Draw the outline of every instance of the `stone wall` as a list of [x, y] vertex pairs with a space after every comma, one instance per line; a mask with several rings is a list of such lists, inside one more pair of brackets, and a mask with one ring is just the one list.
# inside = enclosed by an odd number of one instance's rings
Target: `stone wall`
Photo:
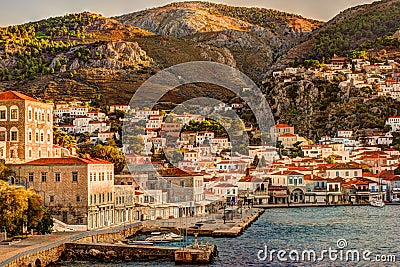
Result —
[[66, 248], [60, 259], [64, 261], [97, 261], [101, 262], [128, 261], [143, 261], [158, 260], [158, 259], [174, 261], [174, 257], [175, 251], [179, 248], [171, 247], [134, 246], [125, 245], [101, 244], [87, 243], [89, 244], [79, 243], [67, 243]]

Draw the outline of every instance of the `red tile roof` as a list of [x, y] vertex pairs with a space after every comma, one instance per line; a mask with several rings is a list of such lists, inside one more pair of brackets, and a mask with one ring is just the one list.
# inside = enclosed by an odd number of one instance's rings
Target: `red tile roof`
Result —
[[275, 128], [291, 128], [294, 127], [286, 124], [277, 124], [276, 126], [275, 124]]
[[12, 100], [23, 101], [25, 100], [30, 101], [39, 102], [39, 101], [33, 98], [20, 93], [15, 91], [9, 90], [10, 91], [1, 92], [0, 95], [0, 101], [5, 101]]
[[25, 165], [63, 165], [82, 164], [114, 164], [112, 163], [101, 159], [95, 158], [86, 158], [70, 157], [66, 157], [64, 158], [43, 158], [35, 160], [25, 163]]

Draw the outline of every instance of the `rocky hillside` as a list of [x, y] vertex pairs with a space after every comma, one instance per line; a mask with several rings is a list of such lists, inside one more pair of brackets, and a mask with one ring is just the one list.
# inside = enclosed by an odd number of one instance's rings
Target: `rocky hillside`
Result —
[[348, 51], [358, 48], [365, 43], [386, 36], [392, 36], [400, 27], [400, 0], [385, 0], [375, 2], [371, 4], [362, 5], [350, 8], [342, 12], [313, 32], [313, 33], [307, 40], [291, 49], [288, 53], [278, 60], [277, 66], [281, 66], [293, 62], [296, 58], [300, 60], [305, 59], [317, 59], [319, 60], [331, 58], [334, 54], [346, 56]]
[[56, 101], [73, 97], [82, 98], [102, 98], [106, 104], [128, 102], [139, 85], [157, 71], [163, 68], [184, 62], [198, 60], [209, 60], [236, 66], [236, 61], [228, 49], [215, 47], [205, 44], [173, 37], [155, 35], [138, 28], [122, 24], [115, 20], [106, 18], [96, 14], [86, 12], [78, 14], [73, 14], [10, 27], [0, 28], [0, 88], [19, 90], [30, 95], [41, 98], [52, 98]]
[[322, 24], [322, 22], [304, 18], [298, 15], [261, 8], [256, 8], [236, 7], [205, 2], [178, 2], [163, 7], [146, 10], [116, 17], [117, 20], [124, 24], [142, 28], [154, 33], [162, 35], [169, 35], [177, 37], [182, 37], [204, 32], [215, 32], [227, 30], [248, 31], [254, 26], [259, 26], [269, 30], [273, 31], [278, 35], [284, 36], [286, 35], [291, 38], [304, 32], [310, 32]]
[[117, 20], [124, 24], [142, 28], [157, 34], [177, 37], [211, 47], [222, 49], [232, 54], [238, 68], [258, 82], [268, 70], [276, 58], [284, 54], [312, 31], [321, 25], [321, 22], [304, 18], [300, 16], [261, 8], [253, 8], [235, 7], [204, 2], [184, 2], [182, 3], [174, 3], [160, 8], [156, 8], [116, 17]]
[[319, 140], [322, 135], [335, 135], [337, 130], [343, 129], [356, 130], [371, 128], [384, 129], [385, 121], [387, 117], [397, 114], [399, 106], [399, 102], [387, 97], [372, 97], [371, 92], [366, 91], [353, 87], [349, 90], [340, 90], [338, 84], [340, 80], [331, 82], [327, 82], [317, 78], [312, 79], [308, 78], [303, 78], [296, 81], [286, 82], [282, 79], [272, 79], [266, 83], [264, 89], [273, 112], [277, 121], [283, 123], [288, 123], [295, 126], [296, 132], [313, 140]]

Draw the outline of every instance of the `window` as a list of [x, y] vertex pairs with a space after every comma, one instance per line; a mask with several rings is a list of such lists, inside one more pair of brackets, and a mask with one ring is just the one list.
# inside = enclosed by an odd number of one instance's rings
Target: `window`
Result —
[[10, 140], [13, 141], [18, 141], [18, 131], [15, 130], [11, 130], [10, 135]]
[[42, 172], [41, 174], [41, 178], [42, 182], [46, 182], [47, 180], [47, 173], [46, 172]]
[[50, 202], [54, 202], [54, 196], [52, 195], [50, 195], [49, 200], [50, 198]]
[[51, 137], [50, 133], [47, 133], [47, 142], [50, 142], [51, 141]]
[[32, 110], [30, 110], [32, 109], [28, 110], [28, 120], [32, 120]]
[[28, 157], [31, 158], [32, 158], [32, 149], [29, 149], [28, 152]]
[[47, 122], [50, 122], [50, 115], [48, 111], [47, 116]]
[[81, 201], [81, 197], [82, 196], [78, 195], [76, 197], [76, 202], [81, 202], [82, 200]]
[[63, 222], [67, 222], [68, 220], [68, 212], [66, 211], [62, 211], [62, 220]]
[[6, 141], [6, 131], [0, 131], [0, 141]]
[[357, 177], [358, 177], [358, 172], [356, 171], [354, 171], [354, 176]]
[[29, 172], [28, 175], [28, 180], [29, 182], [33, 182], [34, 180], [34, 173], [33, 172]]
[[7, 115], [6, 114], [6, 110], [0, 110], [0, 120], [6, 120]]
[[29, 130], [28, 135], [28, 141], [31, 142], [32, 140], [32, 132], [33, 131]]
[[44, 133], [40, 133], [40, 142], [44, 142]]
[[35, 142], [39, 142], [39, 134], [37, 131], [35, 134]]
[[180, 181], [180, 186], [183, 187], [185, 186], [185, 182], [184, 181]]
[[55, 180], [56, 182], [60, 182], [61, 178], [61, 173], [55, 173]]
[[78, 172], [72, 172], [72, 182], [78, 182]]
[[10, 119], [13, 120], [18, 120], [18, 109], [16, 108], [11, 108], [10, 111]]

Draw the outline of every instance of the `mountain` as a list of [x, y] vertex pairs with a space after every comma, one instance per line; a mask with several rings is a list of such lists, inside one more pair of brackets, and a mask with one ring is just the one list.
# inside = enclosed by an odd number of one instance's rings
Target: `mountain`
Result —
[[120, 16], [115, 18], [123, 24], [142, 28], [154, 33], [162, 35], [168, 35], [178, 37], [183, 37], [203, 32], [217, 32], [226, 30], [249, 31], [252, 27], [257, 26], [274, 31], [279, 35], [285, 35], [290, 38], [292, 38], [304, 32], [310, 32], [322, 24], [322, 22], [310, 19], [304, 18], [298, 15], [262, 8], [256, 8], [236, 7], [225, 5], [206, 2], [178, 2], [163, 7], [150, 9]]
[[257, 82], [270, 67], [274, 60], [285, 53], [313, 30], [320, 26], [322, 22], [304, 18], [298, 15], [290, 14], [273, 10], [258, 8], [235, 7], [219, 4], [203, 2], [178, 2], [159, 8], [155, 8], [120, 16], [115, 19], [124, 24], [142, 28], [159, 35], [165, 35], [177, 37], [205, 45], [222, 49], [228, 49], [232, 54], [236, 62], [236, 66]]
[[350, 8], [342, 12], [313, 32], [308, 39], [291, 49], [288, 53], [278, 60], [279, 66], [293, 62], [296, 58], [300, 60], [305, 59], [317, 59], [319, 60], [331, 58], [334, 54], [346, 56], [349, 51], [362, 47], [367, 43], [386, 36], [392, 36], [400, 27], [400, 0], [385, 0], [375, 2], [371, 4], [362, 5]]
[[131, 98], [137, 87], [157, 71], [166, 67], [184, 62], [198, 60], [210, 60], [230, 65], [235, 66], [235, 60], [228, 50], [224, 49], [213, 48], [203, 44], [168, 36], [157, 36], [145, 30], [122, 24], [115, 20], [96, 14], [85, 12], [78, 14], [72, 14], [19, 25], [0, 28], [0, 88], [11, 88], [39, 98], [50, 98], [57, 100], [76, 98], [101, 98], [108, 104], [126, 102]]

